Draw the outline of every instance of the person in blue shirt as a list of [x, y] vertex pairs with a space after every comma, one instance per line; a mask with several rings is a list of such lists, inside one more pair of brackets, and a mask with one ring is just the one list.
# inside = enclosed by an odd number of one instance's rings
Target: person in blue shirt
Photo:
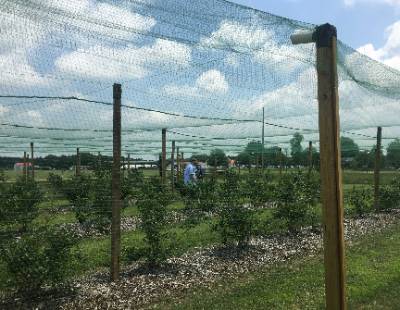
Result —
[[196, 176], [198, 162], [196, 158], [192, 158], [190, 163], [185, 167], [184, 174], [184, 183], [185, 185], [194, 184], [197, 182], [197, 174]]

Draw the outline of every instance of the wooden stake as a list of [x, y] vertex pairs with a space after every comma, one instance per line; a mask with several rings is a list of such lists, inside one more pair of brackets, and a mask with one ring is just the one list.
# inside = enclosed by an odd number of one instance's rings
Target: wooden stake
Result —
[[312, 145], [312, 141], [309, 141], [308, 156], [308, 161], [309, 173], [311, 173], [313, 168], [313, 158]]
[[382, 127], [378, 127], [377, 130], [377, 141], [375, 153], [375, 159], [374, 180], [374, 207], [376, 211], [378, 211], [380, 207], [380, 178], [381, 158], [381, 147], [382, 131]]
[[262, 113], [262, 146], [261, 159], [262, 171], [264, 171], [264, 147], [265, 143], [264, 139], [265, 135], [265, 109], [263, 106]]
[[80, 175], [80, 151], [78, 147], [76, 150], [76, 156], [75, 175], [78, 176]]
[[31, 175], [33, 182], [35, 178], [34, 159], [34, 143], [32, 142], [30, 143], [31, 155]]
[[177, 147], [176, 155], [177, 159], [177, 181], [181, 180], [180, 179], [180, 156], [179, 147]]
[[175, 183], [175, 142], [173, 139], [172, 143], [171, 154], [171, 190], [174, 191]]
[[164, 129], [166, 128], [162, 129], [162, 151], [161, 166], [161, 170], [162, 184], [165, 185], [166, 183], [166, 129]]
[[326, 304], [327, 309], [346, 309], [345, 284], [344, 251], [343, 216], [343, 203], [342, 188], [341, 161], [339, 125], [339, 106], [338, 87], [337, 64], [337, 49], [336, 28], [328, 24], [317, 27], [315, 34], [317, 45], [317, 63], [318, 85], [319, 117], [320, 148], [321, 164], [321, 191], [323, 211], [324, 248], [325, 270], [325, 282]]
[[26, 151], [24, 151], [23, 160], [23, 177], [25, 180], [26, 183], [27, 181], [27, 155]]
[[120, 237], [121, 239], [120, 224], [121, 219], [120, 212], [122, 203], [121, 198], [121, 94], [122, 92], [120, 84], [114, 84], [113, 87], [113, 153], [112, 180], [112, 213], [111, 236], [111, 280], [114, 282], [119, 280], [120, 266]]

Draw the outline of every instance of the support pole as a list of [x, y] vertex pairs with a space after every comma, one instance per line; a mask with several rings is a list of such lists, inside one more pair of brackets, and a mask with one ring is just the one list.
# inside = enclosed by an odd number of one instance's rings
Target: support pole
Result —
[[264, 139], [265, 135], [265, 109], [263, 106], [262, 113], [262, 144], [261, 159], [262, 171], [264, 171], [264, 147], [265, 143]]
[[309, 173], [311, 173], [313, 168], [313, 156], [312, 145], [312, 141], [309, 141], [308, 154], [308, 163]]
[[318, 92], [319, 110], [319, 123], [321, 167], [321, 188], [323, 212], [325, 275], [326, 309], [346, 309], [345, 284], [344, 251], [343, 206], [340, 142], [339, 119], [339, 104], [338, 87], [337, 64], [337, 47], [336, 28], [328, 24], [317, 27], [316, 33], [317, 53]]
[[177, 169], [176, 173], [177, 177], [177, 182], [179, 182], [180, 178], [180, 156], [179, 147], [176, 148], [177, 165]]
[[75, 171], [75, 175], [78, 176], [80, 175], [80, 151], [78, 147], [76, 150], [76, 160]]
[[23, 160], [23, 177], [25, 180], [26, 183], [27, 181], [27, 155], [26, 151], [24, 151]]
[[315, 31], [292, 34], [291, 39], [293, 44], [302, 44], [316, 42], [317, 54], [318, 93], [319, 109], [320, 156], [321, 190], [324, 239], [325, 281], [326, 309], [346, 309], [345, 284], [343, 214], [343, 204], [340, 145], [338, 80], [337, 69], [337, 32], [334, 26], [326, 24], [316, 27]]
[[171, 190], [174, 191], [175, 183], [175, 149], [175, 142], [173, 139], [172, 143], [171, 152]]
[[166, 185], [166, 130], [164, 127], [162, 130], [162, 153], [161, 164], [161, 168], [162, 184], [165, 185]]
[[374, 181], [374, 207], [376, 211], [378, 211], [380, 206], [380, 178], [381, 158], [381, 149], [382, 131], [382, 127], [378, 127], [377, 130], [377, 141], [375, 153], [375, 160]]
[[111, 280], [114, 282], [119, 280], [120, 264], [120, 239], [121, 235], [120, 228], [120, 213], [122, 201], [121, 200], [121, 94], [122, 92], [120, 84], [114, 84], [113, 87], [113, 155], [112, 178], [112, 213], [111, 236]]
[[34, 143], [32, 142], [30, 143], [31, 157], [31, 173], [32, 181], [34, 181], [35, 177], [34, 160]]

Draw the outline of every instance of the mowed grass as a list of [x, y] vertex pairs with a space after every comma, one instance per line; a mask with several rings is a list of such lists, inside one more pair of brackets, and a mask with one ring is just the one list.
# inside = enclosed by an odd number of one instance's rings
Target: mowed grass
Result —
[[[322, 254], [316, 258], [293, 260], [287, 263], [263, 269], [257, 272], [244, 275], [238, 279], [221, 281], [209, 289], [196, 289], [183, 296], [165, 299], [152, 306], [158, 309], [325, 309], [324, 292], [324, 272]], [[396, 226], [374, 236], [365, 237], [355, 245], [347, 249], [346, 257], [348, 309], [400, 309], [400, 226]]]

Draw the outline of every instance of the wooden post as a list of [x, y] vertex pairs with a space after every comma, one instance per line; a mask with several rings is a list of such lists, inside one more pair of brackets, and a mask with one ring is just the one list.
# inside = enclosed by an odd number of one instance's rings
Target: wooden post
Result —
[[121, 235], [120, 228], [120, 213], [122, 201], [121, 200], [121, 94], [122, 92], [120, 84], [114, 84], [113, 87], [113, 155], [112, 178], [112, 213], [111, 236], [111, 280], [114, 282], [119, 280], [120, 264], [120, 239]]
[[162, 184], [165, 185], [166, 185], [166, 130], [164, 127], [162, 130], [162, 153], [161, 164], [161, 168]]
[[313, 168], [313, 158], [312, 145], [312, 141], [309, 141], [308, 156], [308, 163], [309, 173], [311, 173]]
[[326, 304], [327, 309], [346, 309], [345, 282], [344, 252], [343, 205], [342, 186], [341, 163], [339, 120], [339, 104], [338, 87], [337, 64], [337, 41], [336, 28], [328, 24], [317, 27], [315, 34], [317, 46], [317, 64], [318, 86], [319, 116], [320, 149], [321, 163], [321, 191], [323, 211], [324, 248], [325, 270], [325, 282]]
[[380, 178], [381, 158], [381, 147], [382, 131], [382, 127], [378, 127], [377, 130], [377, 141], [375, 153], [375, 159], [374, 180], [374, 207], [376, 211], [378, 211], [380, 206]]
[[176, 173], [177, 177], [177, 182], [179, 182], [180, 178], [180, 156], [179, 147], [176, 148], [177, 165], [177, 169]]
[[25, 183], [27, 180], [27, 155], [26, 151], [24, 151], [23, 160], [23, 178], [25, 179]]
[[175, 183], [175, 142], [173, 139], [172, 143], [171, 154], [171, 190], [174, 191]]
[[75, 171], [75, 175], [78, 176], [80, 175], [80, 151], [78, 147], [76, 150], [76, 160]]
[[32, 181], [34, 181], [35, 177], [34, 160], [34, 143], [32, 142], [30, 143], [31, 155], [31, 173]]
[[261, 154], [262, 158], [261, 159], [262, 171], [264, 171], [264, 147], [265, 143], [264, 139], [265, 133], [265, 109], [263, 106], [262, 113], [262, 150]]

